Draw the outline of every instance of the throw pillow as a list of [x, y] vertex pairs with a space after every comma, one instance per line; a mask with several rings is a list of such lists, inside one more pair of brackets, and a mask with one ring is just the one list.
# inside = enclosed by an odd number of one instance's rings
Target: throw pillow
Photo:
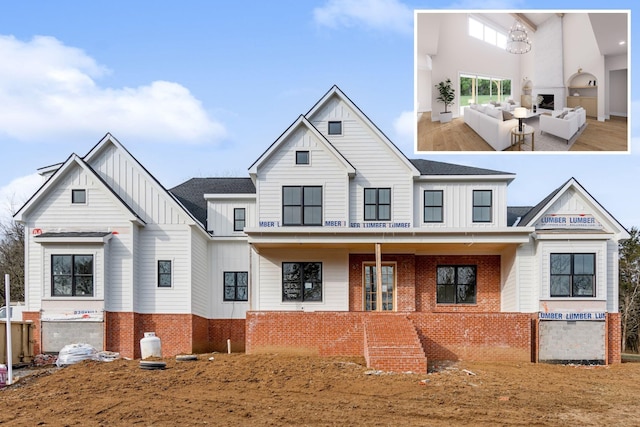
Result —
[[567, 112], [563, 112], [557, 116], [557, 118], [562, 119], [564, 119], [567, 114]]
[[508, 111], [503, 110], [502, 113], [503, 122], [504, 121], [510, 120], [514, 118], [512, 113], [511, 113]]
[[511, 105], [515, 105], [515, 102], [511, 99], [507, 102]]

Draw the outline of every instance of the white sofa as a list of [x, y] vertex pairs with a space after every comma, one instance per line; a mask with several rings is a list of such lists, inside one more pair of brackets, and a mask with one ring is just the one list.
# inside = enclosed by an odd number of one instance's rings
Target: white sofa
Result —
[[554, 135], [569, 141], [585, 123], [586, 119], [586, 113], [584, 109], [580, 109], [583, 111], [571, 111], [569, 108], [562, 111], [554, 111], [551, 116], [547, 115], [541, 115], [539, 122], [540, 131]]
[[490, 145], [497, 151], [501, 151], [511, 146], [511, 129], [518, 125], [518, 120], [514, 118], [507, 120], [503, 120], [503, 111], [492, 106], [474, 106], [465, 108], [464, 115], [464, 121], [470, 127]]

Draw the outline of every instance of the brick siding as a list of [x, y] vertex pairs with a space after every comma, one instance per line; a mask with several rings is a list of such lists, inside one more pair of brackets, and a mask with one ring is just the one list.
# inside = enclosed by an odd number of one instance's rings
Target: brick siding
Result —
[[620, 313], [607, 313], [607, 341], [608, 363], [611, 364], [621, 363], [621, 317]]
[[41, 353], [41, 343], [40, 336], [41, 338], [41, 333], [40, 312], [23, 312], [22, 317], [23, 321], [29, 321], [33, 322], [33, 328], [31, 332], [32, 336], [33, 344], [33, 354], [36, 355]]

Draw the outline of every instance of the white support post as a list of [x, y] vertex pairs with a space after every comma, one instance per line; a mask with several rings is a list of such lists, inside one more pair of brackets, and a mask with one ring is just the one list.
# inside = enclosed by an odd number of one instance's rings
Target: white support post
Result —
[[10, 278], [9, 274], [5, 274], [5, 295], [6, 317], [6, 330], [7, 346], [6, 350], [7, 358], [7, 367], [8, 371], [7, 380], [7, 385], [11, 385], [13, 381], [12, 380], [12, 348], [11, 325], [11, 318], [10, 295]]

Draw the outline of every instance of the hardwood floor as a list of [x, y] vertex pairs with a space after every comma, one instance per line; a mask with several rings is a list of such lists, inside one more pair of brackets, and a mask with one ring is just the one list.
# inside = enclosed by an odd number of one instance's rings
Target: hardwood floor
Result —
[[[443, 124], [436, 122], [431, 122], [431, 113], [423, 113], [418, 122], [417, 148], [419, 152], [442, 151], [494, 151], [492, 147], [468, 126], [464, 122], [463, 118], [455, 118], [451, 122]], [[627, 151], [629, 142], [628, 138], [627, 117], [613, 117], [603, 123], [593, 118], [587, 118], [588, 125], [569, 150], [573, 152], [598, 151]]]

